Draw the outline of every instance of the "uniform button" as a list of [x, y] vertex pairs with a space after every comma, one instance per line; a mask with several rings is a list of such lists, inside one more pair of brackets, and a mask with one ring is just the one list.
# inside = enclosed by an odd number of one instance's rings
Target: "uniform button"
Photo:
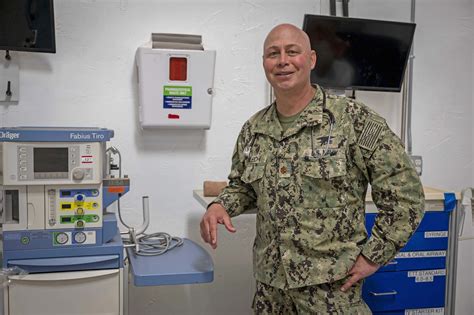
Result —
[[282, 166], [280, 169], [280, 173], [282, 174], [286, 174], [288, 170], [286, 166]]

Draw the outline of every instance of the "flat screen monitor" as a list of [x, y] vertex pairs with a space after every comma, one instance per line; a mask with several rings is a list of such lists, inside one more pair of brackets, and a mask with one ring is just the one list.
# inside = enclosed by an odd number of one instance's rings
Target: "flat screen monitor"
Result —
[[306, 14], [304, 18], [303, 29], [309, 36], [312, 49], [316, 51], [317, 57], [316, 67], [311, 74], [311, 81], [327, 88], [353, 90], [386, 91], [400, 92], [407, 63], [409, 57], [416, 24], [410, 23], [341, 17], [313, 15]]
[[55, 53], [56, 49], [55, 44], [55, 32], [54, 19], [53, 0], [0, 0], [0, 50], [25, 51], [42, 52]]

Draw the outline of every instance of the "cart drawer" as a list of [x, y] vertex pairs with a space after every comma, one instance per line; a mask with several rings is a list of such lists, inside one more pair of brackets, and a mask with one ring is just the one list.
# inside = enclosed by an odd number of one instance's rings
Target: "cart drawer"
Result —
[[438, 269], [434, 270], [423, 270], [413, 271], [376, 273], [366, 279], [363, 288], [363, 298], [373, 312], [394, 311], [398, 310], [424, 308], [435, 308], [444, 306], [445, 292], [446, 273], [445, 269]]

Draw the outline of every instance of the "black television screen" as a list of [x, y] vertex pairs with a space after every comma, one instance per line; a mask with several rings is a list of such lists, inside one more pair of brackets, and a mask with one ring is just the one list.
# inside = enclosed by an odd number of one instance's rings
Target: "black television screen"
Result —
[[316, 67], [312, 70], [311, 81], [327, 88], [381, 91], [393, 91], [400, 92], [415, 30], [415, 23], [409, 23], [342, 17], [311, 15], [306, 14], [304, 18], [303, 29], [309, 36], [312, 49], [316, 51], [317, 57]]
[[0, 0], [0, 50], [30, 51], [55, 53], [55, 34], [54, 19], [53, 0]]

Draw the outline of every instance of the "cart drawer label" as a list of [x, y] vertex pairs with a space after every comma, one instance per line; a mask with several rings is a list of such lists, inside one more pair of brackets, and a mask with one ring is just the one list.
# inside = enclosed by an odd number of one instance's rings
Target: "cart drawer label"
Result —
[[446, 270], [444, 269], [441, 269], [437, 270], [430, 270], [412, 271], [408, 272], [408, 276], [409, 278], [414, 277], [416, 283], [421, 282], [433, 282], [435, 276], [446, 276]]
[[414, 309], [409, 309], [405, 310], [405, 315], [429, 315], [444, 314], [444, 308], [442, 307], [440, 308], [432, 308]]
[[401, 252], [394, 257], [398, 259], [407, 258], [427, 258], [442, 257], [446, 257], [446, 252], [447, 251], [444, 250], [440, 251], [427, 251], [407, 252]]
[[428, 231], [424, 232], [424, 238], [444, 238], [448, 237], [448, 231]]

